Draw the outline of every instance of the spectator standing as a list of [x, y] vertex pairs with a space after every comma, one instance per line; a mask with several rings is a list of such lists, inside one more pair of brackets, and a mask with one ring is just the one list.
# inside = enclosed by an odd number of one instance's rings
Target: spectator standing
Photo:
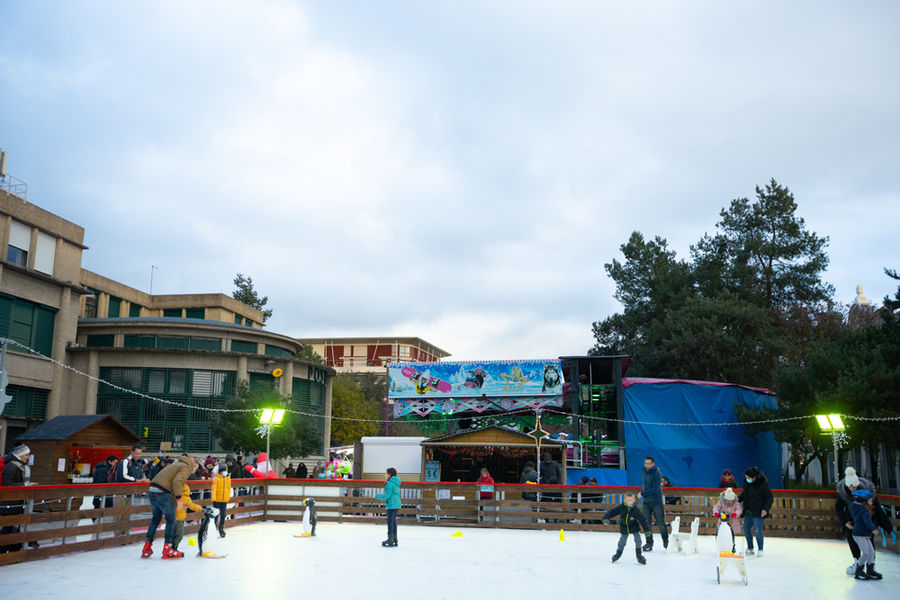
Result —
[[753, 531], [755, 532], [758, 549], [757, 556], [763, 557], [764, 536], [763, 532], [765, 520], [769, 515], [774, 498], [764, 473], [755, 466], [745, 470], [745, 485], [738, 498], [743, 508], [743, 527], [747, 545], [746, 555], [754, 555]]
[[[29, 460], [32, 453], [27, 445], [20, 445], [13, 448], [11, 452], [4, 457], [4, 465], [0, 481], [3, 487], [22, 486], [31, 485]], [[24, 513], [24, 500], [6, 500], [0, 508], [0, 516], [20, 515]], [[0, 547], [0, 554], [7, 552], [15, 552], [22, 549], [22, 543], [16, 543]], [[19, 533], [19, 525], [5, 525], [0, 530], [1, 534]]]
[[306, 479], [308, 476], [308, 469], [305, 463], [301, 461], [298, 465], [296, 472], [296, 477], [302, 479]]
[[482, 467], [480, 471], [480, 475], [476, 482], [480, 487], [479, 489], [480, 499], [485, 500], [489, 500], [493, 498], [493, 490], [494, 480], [486, 467]]
[[[530, 461], [526, 462], [520, 478], [520, 484], [538, 484], [538, 474], [534, 467], [534, 463]], [[521, 497], [525, 500], [530, 501], [535, 501], [537, 497], [536, 492], [523, 492]]]
[[[119, 462], [119, 458], [114, 455], [109, 455], [107, 459], [95, 466], [93, 476], [92, 482], [96, 484], [104, 484], [108, 483], [111, 471], [114, 472]], [[103, 504], [107, 508], [113, 507], [113, 496], [107, 496]], [[93, 505], [96, 510], [101, 507], [101, 498], [96, 495], [93, 499]]]
[[652, 551], [654, 543], [652, 531], [653, 520], [655, 519], [661, 535], [664, 548], [668, 547], [668, 531], [665, 519], [665, 512], [662, 491], [662, 477], [653, 457], [647, 456], [641, 473], [643, 486], [640, 495], [643, 501], [643, 513], [650, 527], [647, 531], [646, 540], [643, 550], [647, 552]]
[[739, 487], [735, 485], [735, 478], [730, 469], [724, 469], [721, 478], [720, 476], [719, 488], [730, 488]]
[[[150, 480], [144, 476], [142, 457], [143, 447], [140, 443], [132, 446], [130, 454], [119, 463], [116, 469], [116, 483], [130, 483], [147, 482]], [[116, 506], [131, 506], [134, 502], [134, 496], [129, 494], [124, 494], [120, 496], [116, 496]], [[120, 517], [126, 521], [130, 520], [130, 515], [127, 514]], [[120, 536], [128, 533], [128, 529], [119, 531]]]
[[289, 463], [287, 468], [283, 471], [283, 477], [286, 478], [295, 478], [296, 476], [296, 471], [292, 463]]

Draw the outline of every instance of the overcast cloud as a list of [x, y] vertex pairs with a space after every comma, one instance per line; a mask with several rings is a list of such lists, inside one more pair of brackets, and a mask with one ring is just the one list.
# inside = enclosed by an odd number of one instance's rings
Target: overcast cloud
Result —
[[881, 270], [900, 267], [900, 77], [900, 2], [772, 2], [296, 2], [281, 0], [187, 2], [0, 2], [0, 145], [10, 153], [8, 172], [29, 183], [28, 200], [86, 227], [85, 267], [146, 291], [152, 265], [158, 265], [154, 293], [230, 292], [235, 272], [250, 274], [275, 311], [270, 329], [295, 336], [419, 336], [463, 359], [550, 356], [583, 353], [592, 345], [590, 323], [619, 309], [603, 267], [633, 230], [666, 237], [680, 255], [717, 221], [719, 209], [773, 177], [790, 187], [810, 228], [831, 238], [828, 278], [843, 301], [851, 301], [860, 282], [874, 301], [897, 288]]

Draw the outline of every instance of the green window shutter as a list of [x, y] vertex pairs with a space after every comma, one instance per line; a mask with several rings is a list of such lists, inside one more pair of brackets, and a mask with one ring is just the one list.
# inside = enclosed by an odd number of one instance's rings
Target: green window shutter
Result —
[[221, 351], [222, 347], [222, 340], [215, 338], [204, 338], [190, 337], [190, 350], [215, 351]]
[[88, 335], [86, 344], [88, 348], [97, 347], [114, 347], [114, 335], [110, 334], [104, 334], [102, 335]]
[[124, 347], [129, 348], [156, 348], [156, 336], [150, 335], [126, 335], [124, 338]]
[[4, 296], [0, 298], [0, 336], [8, 337], [9, 333], [13, 300], [10, 298]]
[[9, 338], [27, 348], [31, 348], [32, 338], [32, 331], [34, 320], [35, 307], [32, 303], [23, 301], [18, 299], [13, 301], [12, 306], [9, 330]]
[[240, 325], [242, 324], [242, 319], [241, 315], [237, 314], [235, 314], [234, 317], [234, 323]]
[[35, 307], [34, 348], [39, 352], [48, 356], [52, 353], [53, 334], [55, 319], [55, 311], [42, 307]]
[[245, 319], [244, 321], [244, 325], [252, 327], [254, 323], [253, 321], [249, 319]]
[[187, 350], [189, 347], [189, 337], [163, 336], [157, 336], [157, 348], [166, 349], [182, 349]]
[[110, 296], [109, 299], [108, 315], [107, 313], [108, 318], [118, 318], [120, 314], [122, 300], [118, 297]]
[[283, 358], [290, 358], [293, 356], [291, 352], [280, 347], [272, 346], [267, 344], [265, 347], [265, 355], [274, 357]]
[[9, 385], [6, 392], [13, 398], [6, 406], [3, 412], [3, 416], [29, 418], [42, 420], [46, 420], [46, 410], [49, 391], [44, 389], [32, 388], [23, 386]]
[[258, 345], [257, 343], [238, 340], [232, 340], [231, 345], [231, 351], [234, 352], [249, 353], [254, 354], [258, 353]]
[[163, 310], [163, 316], [173, 318], [181, 318], [183, 309], [179, 308], [168, 308]]
[[276, 391], [276, 380], [272, 375], [257, 373], [249, 373], [249, 386], [251, 394], [261, 393], [259, 394], [270, 393]]
[[129, 309], [129, 317], [134, 318], [139, 318], [141, 315], [141, 306], [135, 303], [131, 303]]
[[205, 319], [205, 308], [185, 308], [185, 314], [186, 318]]

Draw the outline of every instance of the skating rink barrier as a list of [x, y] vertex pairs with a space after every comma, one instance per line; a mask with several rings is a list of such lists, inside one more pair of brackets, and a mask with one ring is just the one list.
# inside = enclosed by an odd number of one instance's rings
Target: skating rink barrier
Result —
[[[144, 539], [151, 515], [147, 495], [149, 486], [145, 484], [96, 484], [0, 488], [0, 547], [23, 545], [22, 549], [0, 554], [0, 565], [39, 559], [61, 554], [137, 543]], [[495, 484], [492, 499], [480, 499], [480, 487], [472, 483], [442, 483], [404, 482], [401, 491], [402, 507], [397, 521], [403, 525], [566, 530], [617, 531], [618, 525], [601, 523], [603, 513], [622, 501], [624, 493], [638, 488]], [[383, 523], [386, 512], [383, 503], [374, 497], [382, 491], [383, 481], [283, 479], [269, 480], [240, 479], [232, 482], [233, 494], [225, 527], [264, 521], [301, 521], [305, 498], [315, 498], [318, 519], [322, 522], [351, 523]], [[834, 511], [836, 493], [825, 491], [774, 490], [775, 501], [765, 527], [767, 536], [782, 537], [840, 539], [842, 532]], [[683, 524], [700, 517], [700, 535], [715, 535], [717, 526], [712, 510], [721, 489], [665, 488], [667, 523], [679, 515]], [[883, 506], [889, 510], [895, 529], [900, 528], [900, 496], [878, 495]], [[198, 504], [209, 505], [210, 481], [189, 481], [189, 485]], [[199, 526], [199, 513], [188, 513], [185, 535], [195, 533]], [[889, 537], [886, 549], [876, 540], [877, 548], [898, 552], [898, 545]]]

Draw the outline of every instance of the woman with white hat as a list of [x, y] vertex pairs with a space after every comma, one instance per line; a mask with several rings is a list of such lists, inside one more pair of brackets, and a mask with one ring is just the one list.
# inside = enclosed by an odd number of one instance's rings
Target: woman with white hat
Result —
[[[853, 537], [854, 522], [852, 518], [850, 508], [852, 501], [852, 493], [860, 489], [867, 490], [875, 494], [875, 486], [871, 481], [863, 477], [859, 477], [854, 467], [845, 468], [845, 477], [838, 482], [835, 509], [839, 522], [843, 525], [842, 530], [850, 548], [854, 561], [846, 570], [847, 575], [854, 575], [857, 563], [861, 553], [859, 546]], [[876, 525], [888, 533], [892, 533], [892, 525], [889, 518], [882, 508], [876, 496], [874, 500], [874, 509], [872, 518]]]
[[[5, 458], [5, 462], [2, 474], [2, 487], [30, 485], [30, 466], [28, 465], [31, 452], [27, 445], [18, 445]], [[24, 500], [7, 500], [0, 503], [0, 516], [24, 514]], [[22, 543], [0, 547], [0, 553], [17, 551], [21, 549]], [[6, 534], [19, 532], [18, 525], [8, 525], [3, 527], [0, 533]]]

